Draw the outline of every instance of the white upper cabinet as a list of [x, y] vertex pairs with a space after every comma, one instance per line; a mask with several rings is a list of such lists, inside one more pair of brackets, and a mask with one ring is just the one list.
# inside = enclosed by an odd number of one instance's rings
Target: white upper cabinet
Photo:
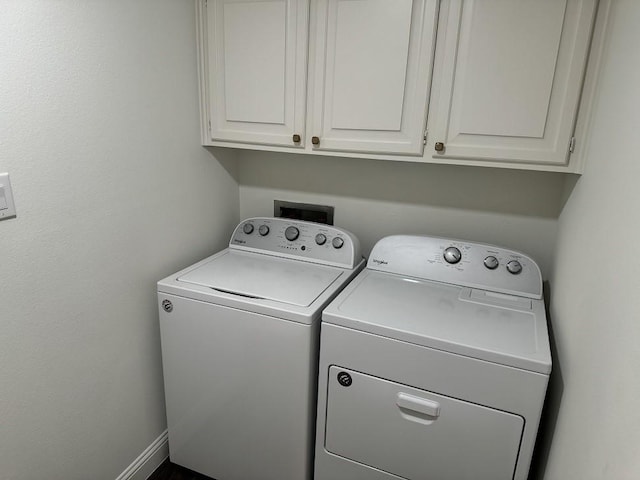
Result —
[[[209, 0], [199, 2], [201, 93], [203, 101], [203, 144], [246, 144], [297, 147], [313, 144], [312, 150], [422, 155], [437, 17], [437, 0], [313, 0], [309, 19], [309, 0]], [[307, 60], [309, 29], [311, 28], [311, 66]], [[313, 127], [304, 129], [306, 118], [312, 121]]]
[[312, 3], [311, 28], [312, 32], [309, 76], [310, 126], [307, 130], [307, 137], [315, 149], [322, 150], [420, 155], [422, 151], [435, 38], [437, 7], [437, 0], [319, 0]]
[[452, 0], [443, 3], [441, 16], [428, 127], [428, 141], [425, 156], [436, 160], [454, 159], [561, 166], [567, 165], [591, 35], [597, 0]]
[[[287, 146], [302, 146], [304, 141], [305, 115], [308, 2], [296, 0], [211, 0], [200, 4], [200, 33], [201, 93], [203, 97], [203, 119], [207, 120], [203, 128], [203, 138], [205, 145], [217, 140]], [[293, 140], [296, 134], [300, 136], [298, 143]]]
[[199, 66], [203, 144], [313, 154], [570, 172], [580, 172], [582, 153], [571, 155], [572, 148], [582, 149], [599, 68], [609, 0], [198, 0]]

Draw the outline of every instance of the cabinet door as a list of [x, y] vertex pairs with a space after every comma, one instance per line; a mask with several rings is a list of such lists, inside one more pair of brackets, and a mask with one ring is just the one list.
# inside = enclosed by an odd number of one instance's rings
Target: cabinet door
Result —
[[437, 0], [319, 0], [313, 3], [311, 37], [313, 41], [309, 77], [312, 111], [310, 115], [311, 125], [307, 132], [308, 140], [316, 136], [320, 143], [313, 145], [319, 150], [409, 154], [418, 155], [422, 153], [427, 101], [429, 92], [437, 11]]
[[[210, 140], [255, 143], [285, 146], [303, 146], [305, 121], [306, 73], [308, 18], [308, 0], [209, 0], [206, 4], [206, 24], [201, 25], [201, 35], [206, 51], [201, 55], [206, 64], [204, 69], [208, 78], [204, 81], [208, 91], [202, 96], [208, 115]], [[300, 141], [294, 143], [293, 134], [301, 135]]]
[[566, 165], [586, 62], [596, 4], [595, 0], [495, 0], [452, 0], [443, 7], [440, 26], [443, 35], [439, 35], [430, 111], [427, 155], [437, 158], [452, 158], [550, 165]]

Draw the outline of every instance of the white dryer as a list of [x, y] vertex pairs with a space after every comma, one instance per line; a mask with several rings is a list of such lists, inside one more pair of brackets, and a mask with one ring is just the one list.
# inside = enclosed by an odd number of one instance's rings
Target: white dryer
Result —
[[173, 462], [219, 480], [300, 480], [311, 478], [317, 378], [318, 337], [321, 311], [364, 266], [357, 238], [347, 231], [327, 225], [276, 218], [252, 218], [243, 222], [235, 229], [228, 248], [158, 282], [158, 295], [170, 457]]
[[315, 465], [315, 480], [388, 480], [392, 479], [477, 480], [526, 479], [528, 473], [551, 367], [551, 361], [540, 271], [535, 262], [523, 254], [494, 246], [422, 236], [390, 236], [376, 243], [366, 267], [322, 313]]

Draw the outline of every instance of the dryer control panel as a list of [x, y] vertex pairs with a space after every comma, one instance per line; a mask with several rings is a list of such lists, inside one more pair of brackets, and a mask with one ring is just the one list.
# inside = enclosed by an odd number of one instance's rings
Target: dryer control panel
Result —
[[247, 219], [240, 223], [234, 231], [229, 244], [230, 248], [244, 250], [317, 263], [352, 269], [362, 260], [362, 256], [359, 242], [356, 236], [346, 230], [337, 227], [311, 222], [272, 217], [257, 217]]
[[383, 238], [374, 246], [367, 265], [368, 269], [381, 271], [423, 279], [537, 299], [542, 298], [542, 278], [538, 265], [528, 256], [519, 252], [495, 246], [466, 241], [424, 236], [398, 235]]

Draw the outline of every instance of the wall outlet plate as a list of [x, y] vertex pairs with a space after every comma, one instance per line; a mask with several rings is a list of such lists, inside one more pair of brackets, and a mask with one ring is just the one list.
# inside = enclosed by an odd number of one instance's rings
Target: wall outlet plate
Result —
[[16, 217], [16, 211], [10, 182], [9, 173], [0, 173], [0, 220], [3, 220]]
[[333, 225], [334, 213], [334, 207], [328, 206], [290, 202], [278, 200], [274, 200], [274, 217], [280, 217], [313, 222], [329, 225]]

